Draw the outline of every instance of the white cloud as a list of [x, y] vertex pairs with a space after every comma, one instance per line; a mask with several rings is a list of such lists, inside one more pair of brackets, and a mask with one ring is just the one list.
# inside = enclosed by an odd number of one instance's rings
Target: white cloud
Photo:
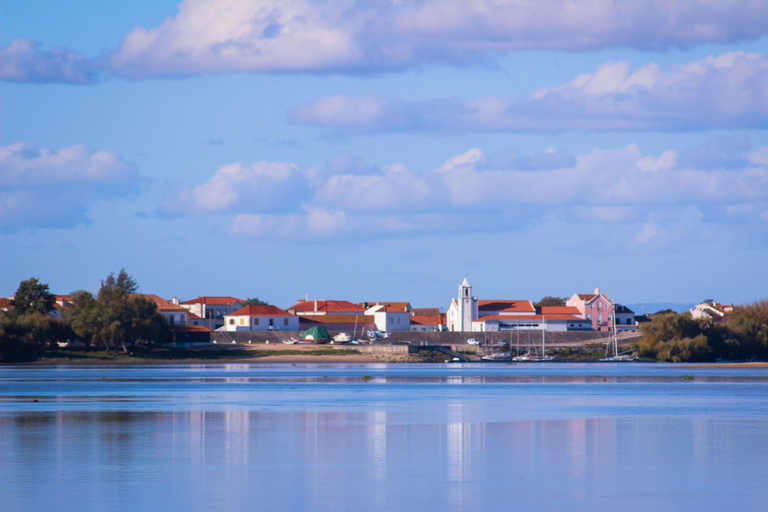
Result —
[[126, 161], [118, 154], [110, 150], [93, 151], [86, 145], [77, 145], [53, 150], [22, 142], [0, 148], [0, 228], [38, 227], [70, 227], [87, 221], [87, 209], [97, 199], [128, 197], [138, 192], [140, 179], [134, 166]]
[[[692, 157], [682, 165], [679, 151], [669, 149], [658, 155], [646, 154], [635, 144], [618, 149], [595, 149], [585, 154], [569, 155], [551, 149], [543, 154], [557, 154], [563, 166], [542, 168], [535, 157], [514, 157], [514, 165], [506, 168], [499, 164], [505, 159], [486, 155], [475, 147], [423, 173], [399, 164], [373, 167], [346, 153], [333, 157], [328, 166], [333, 172], [310, 172], [288, 164], [263, 162], [246, 169], [237, 163], [219, 169], [212, 179], [192, 189], [185, 189], [170, 201], [177, 214], [231, 213], [229, 232], [232, 236], [300, 240], [323, 240], [380, 236], [408, 236], [435, 232], [504, 231], [528, 228], [551, 215], [570, 223], [606, 224], [621, 227], [630, 246], [658, 247], [681, 240], [699, 240], [711, 225], [763, 226], [768, 205], [768, 166], [758, 163], [765, 150], [742, 147], [737, 159], [746, 165], [696, 168]], [[254, 198], [268, 188], [271, 202]], [[531, 168], [518, 168], [519, 163], [527, 161], [537, 164]], [[716, 148], [724, 146], [721, 138], [711, 142]], [[264, 184], [272, 181], [280, 182], [278, 186]], [[202, 200], [210, 194], [211, 203]], [[684, 222], [678, 230], [675, 221]]]
[[278, 162], [259, 162], [245, 168], [240, 162], [221, 166], [207, 182], [191, 187], [183, 187], [161, 205], [161, 212], [171, 215], [198, 215], [245, 212], [284, 211], [300, 203], [307, 195], [310, 180], [313, 174], [313, 170], [302, 171], [294, 164]]
[[395, 2], [372, 2], [365, 0], [342, 0], [320, 3], [309, 0], [186, 0], [179, 4], [179, 12], [155, 28], [138, 27], [128, 33], [110, 59], [116, 72], [130, 77], [179, 76], [200, 73], [251, 71], [365, 72], [409, 68], [437, 63], [466, 64], [483, 61], [506, 51], [533, 49], [580, 51], [617, 47], [657, 50], [703, 43], [722, 43], [756, 39], [768, 33], [768, 12], [762, 3], [749, 0], [645, 0], [574, 2], [567, 0], [509, 0], [403, 0]]
[[14, 39], [10, 44], [0, 48], [0, 80], [15, 82], [50, 82], [76, 84], [88, 84], [95, 83], [97, 79], [95, 66], [92, 61], [87, 60], [81, 55], [62, 48], [56, 48], [46, 51], [38, 50], [39, 43], [25, 38]]
[[443, 99], [419, 103], [404, 103], [396, 99], [377, 97], [324, 96], [310, 104], [294, 107], [288, 114], [290, 120], [296, 123], [328, 127], [350, 133], [416, 131], [459, 133], [478, 131], [555, 132], [578, 130], [693, 130], [717, 128], [768, 128], [768, 59], [764, 53], [734, 52], [677, 65], [664, 72], [652, 63], [632, 71], [628, 62], [606, 62], [593, 73], [581, 75], [562, 87], [538, 90], [527, 97], [513, 96], [493, 96], [464, 101]]

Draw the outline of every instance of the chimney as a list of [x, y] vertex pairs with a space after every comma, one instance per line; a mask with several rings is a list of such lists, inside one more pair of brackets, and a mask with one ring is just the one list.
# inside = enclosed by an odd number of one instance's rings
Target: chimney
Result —
[[179, 301], [177, 297], [175, 295], [172, 300], [172, 303], [175, 305], [179, 305]]
[[600, 294], [600, 290], [599, 288], [595, 288], [595, 292], [594, 290], [595, 295], [599, 295]]
[[316, 298], [314, 301], [314, 312], [317, 312], [318, 310], [318, 304]]

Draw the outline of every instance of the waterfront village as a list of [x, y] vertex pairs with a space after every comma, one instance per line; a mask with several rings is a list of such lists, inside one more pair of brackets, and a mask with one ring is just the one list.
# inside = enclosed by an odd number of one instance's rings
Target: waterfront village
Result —
[[[209, 341], [213, 332], [232, 333], [239, 332], [270, 331], [278, 335], [284, 331], [305, 332], [319, 326], [332, 335], [374, 339], [386, 337], [393, 333], [458, 332], [473, 336], [477, 333], [500, 333], [505, 331], [580, 332], [590, 331], [619, 333], [637, 332], [639, 323], [632, 310], [612, 299], [598, 288], [591, 293], [575, 293], [561, 306], [535, 306], [532, 300], [478, 299], [466, 277], [458, 288], [457, 296], [452, 299], [444, 313], [440, 307], [415, 308], [407, 301], [369, 301], [354, 303], [344, 300], [313, 299], [305, 298], [285, 309], [266, 304], [246, 305], [246, 300], [227, 296], [202, 296], [182, 301], [175, 297], [169, 300], [153, 294], [143, 294], [157, 305], [158, 311], [168, 323], [176, 339], [191, 341]], [[723, 318], [732, 307], [708, 300], [690, 310], [694, 318], [705, 318], [716, 321]], [[69, 304], [69, 296], [57, 295], [53, 317], [62, 318]], [[10, 310], [10, 299], [0, 298], [0, 310]]]

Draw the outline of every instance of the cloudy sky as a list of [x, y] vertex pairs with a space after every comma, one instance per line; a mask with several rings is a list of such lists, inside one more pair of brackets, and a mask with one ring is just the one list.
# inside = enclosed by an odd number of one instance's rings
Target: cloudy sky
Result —
[[768, 10], [762, 0], [332, 0], [71, 0], [4, 0], [0, 6], [0, 296], [12, 295], [21, 279], [37, 276], [60, 295], [81, 288], [95, 290], [103, 277], [124, 267], [138, 280], [141, 291], [184, 300], [201, 294], [258, 297], [285, 308], [299, 299], [408, 300], [416, 307], [446, 307], [466, 274], [479, 298], [532, 299], [602, 290], [621, 302], [697, 302], [706, 298], [742, 303], [768, 297]]

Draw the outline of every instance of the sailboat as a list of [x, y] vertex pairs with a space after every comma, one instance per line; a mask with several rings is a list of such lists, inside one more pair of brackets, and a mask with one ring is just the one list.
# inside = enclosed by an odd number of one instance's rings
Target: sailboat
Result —
[[[628, 362], [635, 361], [638, 359], [630, 355], [619, 355], [618, 350], [618, 342], [616, 326], [616, 308], [615, 303], [612, 302], [613, 310], [612, 316], [613, 324], [613, 335], [611, 340], [606, 345], [606, 356], [598, 360], [601, 362]], [[609, 356], [607, 354], [611, 347], [613, 350], [613, 355]]]
[[542, 348], [541, 355], [534, 354], [529, 361], [536, 362], [546, 362], [554, 360], [554, 356], [548, 355], [545, 354], [545, 341], [546, 325], [546, 321], [542, 314], [543, 325], [542, 332]]

